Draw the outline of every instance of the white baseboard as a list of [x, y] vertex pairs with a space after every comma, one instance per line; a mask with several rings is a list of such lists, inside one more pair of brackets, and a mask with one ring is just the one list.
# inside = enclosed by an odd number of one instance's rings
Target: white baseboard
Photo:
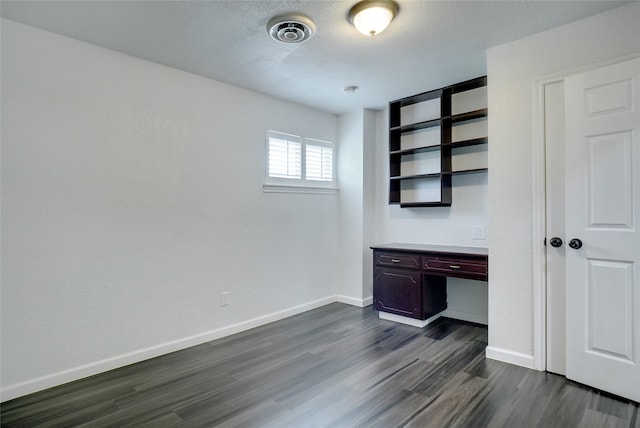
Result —
[[347, 296], [341, 295], [336, 295], [336, 301], [342, 303], [360, 307], [365, 307], [371, 305], [373, 302], [373, 298], [372, 296], [362, 299], [355, 298]]
[[412, 326], [414, 327], [423, 328], [429, 324], [442, 316], [442, 312], [431, 317], [426, 320], [420, 320], [412, 318], [397, 315], [384, 312], [379, 312], [379, 318], [386, 320], [400, 323]]
[[508, 350], [488, 346], [485, 351], [486, 358], [495, 360], [524, 367], [535, 370], [534, 358], [533, 355], [529, 355], [516, 352]]
[[488, 320], [484, 317], [480, 315], [461, 311], [455, 310], [456, 309], [447, 308], [441, 315], [444, 317], [465, 321], [471, 322], [484, 325], [488, 325]]
[[[0, 403], [9, 400], [86, 377], [149, 359], [244, 331], [323, 306], [341, 300], [336, 296], [331, 296], [245, 321], [184, 338], [124, 354], [44, 376], [21, 383], [8, 386], [0, 390]], [[357, 299], [349, 299], [346, 303], [361, 306], [350, 301], [357, 302]]]

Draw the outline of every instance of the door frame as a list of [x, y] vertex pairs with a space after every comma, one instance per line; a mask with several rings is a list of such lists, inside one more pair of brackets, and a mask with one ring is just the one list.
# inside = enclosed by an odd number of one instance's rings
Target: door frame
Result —
[[603, 61], [572, 69], [558, 72], [537, 78], [532, 79], [532, 211], [532, 242], [533, 322], [533, 369], [545, 372], [547, 368], [547, 317], [546, 250], [544, 242], [546, 235], [546, 164], [545, 155], [546, 151], [545, 130], [545, 89], [547, 85], [562, 82], [569, 76], [593, 70], [633, 59], [640, 58], [640, 53], [634, 54]]

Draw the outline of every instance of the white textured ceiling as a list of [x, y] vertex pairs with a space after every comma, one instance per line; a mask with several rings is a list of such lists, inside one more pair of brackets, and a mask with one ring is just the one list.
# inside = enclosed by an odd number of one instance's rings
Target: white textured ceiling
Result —
[[[5, 18], [221, 81], [338, 114], [362, 108], [383, 108], [392, 100], [486, 74], [485, 52], [488, 48], [617, 7], [628, 2], [608, 1], [450, 1], [398, 0], [400, 12], [386, 31], [373, 38], [361, 35], [346, 21], [347, 12], [357, 1], [268, 1], [264, 0], [242, 1], [231, 0], [211, 1], [4, 1], [0, 2], [0, 12]], [[293, 46], [276, 42], [267, 35], [266, 24], [272, 16], [289, 12], [302, 13], [312, 18], [318, 28], [315, 37], [304, 43]], [[351, 96], [340, 91], [347, 85], [356, 85], [361, 88]]]

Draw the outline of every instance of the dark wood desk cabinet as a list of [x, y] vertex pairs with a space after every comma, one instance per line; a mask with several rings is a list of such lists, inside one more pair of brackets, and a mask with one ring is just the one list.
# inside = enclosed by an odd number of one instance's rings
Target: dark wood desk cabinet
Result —
[[425, 320], [447, 309], [446, 277], [454, 277], [486, 281], [488, 280], [488, 253], [486, 248], [418, 244], [389, 244], [378, 246], [372, 246], [374, 259], [374, 277], [373, 292], [374, 308], [379, 311], [421, 320]]

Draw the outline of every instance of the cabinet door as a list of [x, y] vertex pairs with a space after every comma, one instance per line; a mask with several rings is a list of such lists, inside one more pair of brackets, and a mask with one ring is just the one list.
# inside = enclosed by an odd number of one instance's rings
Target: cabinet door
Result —
[[374, 271], [374, 306], [376, 310], [394, 314], [418, 319], [422, 319], [422, 297], [421, 272], [401, 269], [393, 269], [376, 267]]

